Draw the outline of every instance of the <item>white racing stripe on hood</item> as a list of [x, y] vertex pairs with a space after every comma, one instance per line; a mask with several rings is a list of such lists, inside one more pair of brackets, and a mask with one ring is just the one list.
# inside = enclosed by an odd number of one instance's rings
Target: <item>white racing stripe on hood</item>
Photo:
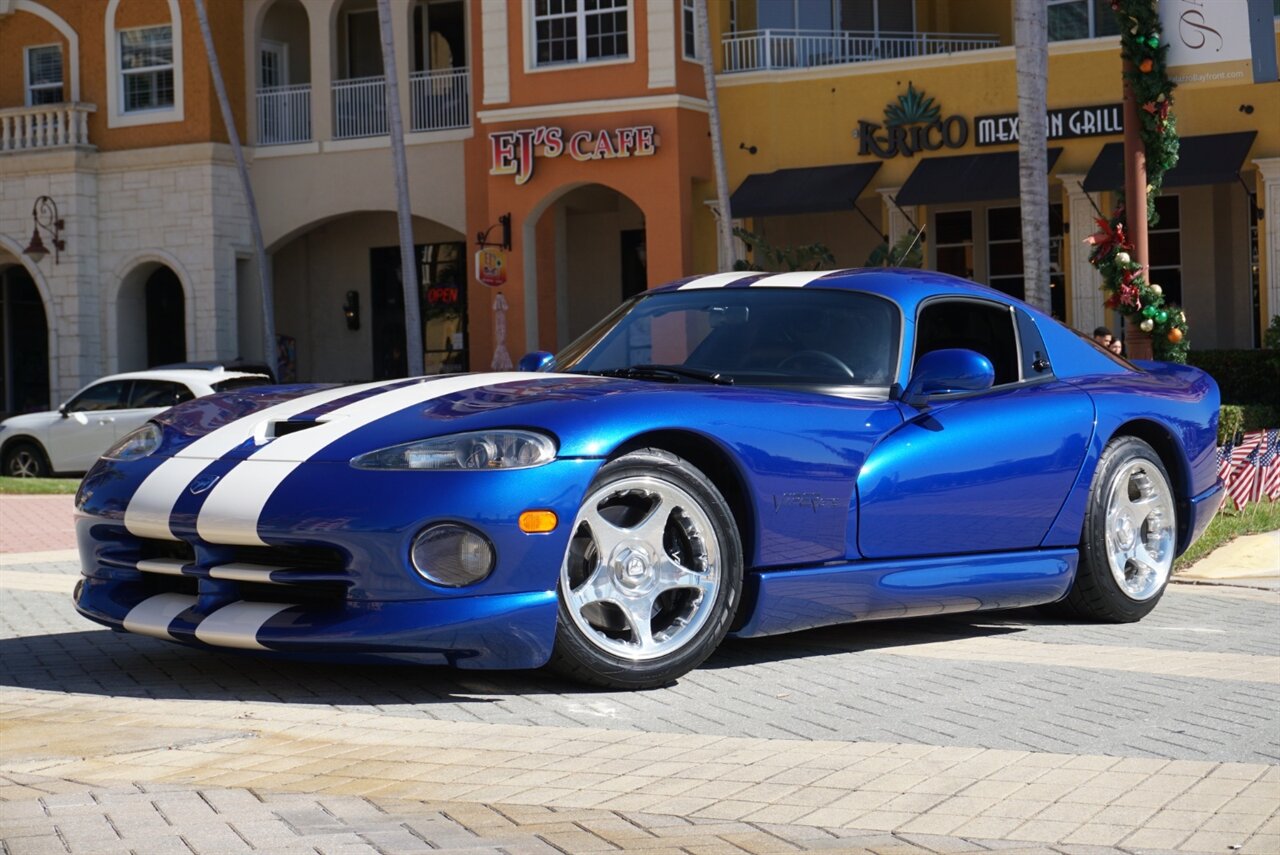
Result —
[[723, 287], [739, 280], [759, 275], [756, 271], [736, 271], [706, 275], [680, 286], [677, 291]]
[[801, 271], [783, 273], [767, 276], [753, 283], [748, 287], [802, 287], [815, 280], [832, 273], [826, 269], [821, 271]]
[[124, 521], [127, 530], [140, 537], [176, 540], [170, 529], [170, 517], [175, 504], [189, 484], [211, 461], [219, 458], [252, 437], [259, 426], [268, 420], [286, 419], [335, 400], [365, 391], [402, 382], [393, 380], [329, 389], [283, 402], [246, 415], [196, 440], [153, 470], [134, 493], [126, 509]]
[[445, 378], [401, 388], [343, 407], [321, 417], [317, 426], [277, 438], [257, 451], [217, 482], [199, 512], [196, 529], [200, 537], [210, 543], [259, 546], [267, 544], [257, 535], [257, 526], [262, 510], [277, 488], [297, 467], [329, 445], [360, 428], [400, 411], [441, 397], [491, 385], [563, 377], [567, 375], [511, 372], [468, 375]]

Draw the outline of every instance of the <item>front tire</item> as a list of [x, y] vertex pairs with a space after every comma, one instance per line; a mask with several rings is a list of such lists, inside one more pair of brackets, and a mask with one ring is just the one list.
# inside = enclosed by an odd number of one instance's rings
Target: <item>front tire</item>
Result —
[[3, 474], [12, 477], [24, 478], [47, 477], [50, 473], [50, 467], [42, 450], [35, 442], [15, 442], [5, 451], [3, 461]]
[[571, 679], [608, 688], [637, 689], [662, 686], [688, 673], [712, 653], [727, 633], [741, 594], [743, 561], [740, 540], [730, 509], [720, 492], [704, 474], [682, 458], [658, 449], [642, 449], [605, 464], [592, 483], [575, 520], [560, 575], [558, 632], [551, 667]]
[[1156, 452], [1142, 440], [1127, 436], [1113, 439], [1104, 450], [1095, 473], [1083, 527], [1078, 570], [1069, 595], [1053, 609], [1066, 616], [1102, 622], [1123, 623], [1138, 621], [1153, 609], [1167, 587], [1176, 550], [1177, 520], [1175, 497], [1167, 471]]

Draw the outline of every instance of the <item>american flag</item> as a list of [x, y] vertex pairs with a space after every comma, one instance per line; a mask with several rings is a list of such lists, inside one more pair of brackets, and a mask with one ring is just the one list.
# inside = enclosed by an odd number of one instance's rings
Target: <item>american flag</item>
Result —
[[1262, 492], [1260, 483], [1261, 469], [1260, 460], [1268, 448], [1270, 437], [1275, 437], [1276, 431], [1252, 431], [1244, 434], [1240, 442], [1233, 446], [1229, 445], [1219, 450], [1219, 475], [1223, 479], [1228, 496], [1233, 502], [1237, 510], [1242, 510], [1251, 501], [1257, 501]]
[[1258, 497], [1267, 497], [1273, 501], [1280, 500], [1280, 430], [1274, 429], [1267, 431], [1263, 449], [1258, 459], [1259, 468], [1257, 493]]

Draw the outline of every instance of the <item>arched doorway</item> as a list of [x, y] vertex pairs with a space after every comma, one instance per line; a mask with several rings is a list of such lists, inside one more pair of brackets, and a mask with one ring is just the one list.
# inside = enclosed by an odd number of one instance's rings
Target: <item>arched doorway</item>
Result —
[[[407, 367], [404, 302], [396, 217], [392, 212], [364, 211], [327, 218], [286, 237], [270, 248], [273, 270], [276, 331], [281, 342], [281, 379], [309, 382], [350, 382], [406, 376]], [[453, 373], [469, 370], [469, 347], [467, 338], [466, 249], [464, 235], [439, 223], [420, 217], [413, 217], [413, 236], [418, 263], [419, 303], [426, 374]]]
[[0, 400], [0, 410], [5, 415], [44, 410], [50, 406], [48, 323], [44, 305], [37, 287], [29, 272], [19, 264], [6, 264], [0, 260]]
[[548, 206], [535, 226], [538, 246], [537, 283], [539, 338], [544, 346], [553, 341], [557, 350], [581, 335], [621, 302], [647, 288], [647, 253], [644, 212], [627, 196], [602, 184], [589, 184], [570, 190]]
[[256, 120], [259, 145], [272, 145], [304, 142], [312, 139], [310, 71], [310, 25], [306, 9], [299, 0], [275, 0], [262, 15], [257, 40], [256, 71]]
[[187, 357], [185, 295], [181, 281], [173, 270], [159, 262], [148, 262], [136, 268], [124, 278], [117, 299], [118, 370], [123, 371], [136, 370], [167, 364], [185, 362]]

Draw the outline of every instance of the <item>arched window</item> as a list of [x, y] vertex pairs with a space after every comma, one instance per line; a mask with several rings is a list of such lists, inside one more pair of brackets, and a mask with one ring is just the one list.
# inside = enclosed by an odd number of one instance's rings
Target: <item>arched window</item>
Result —
[[170, 20], [149, 22], [143, 25], [117, 28], [117, 12], [123, 0], [109, 0], [105, 14], [105, 54], [108, 62], [107, 111], [107, 127], [122, 127], [183, 121], [184, 115], [183, 54], [183, 28], [178, 0], [167, 0]]

